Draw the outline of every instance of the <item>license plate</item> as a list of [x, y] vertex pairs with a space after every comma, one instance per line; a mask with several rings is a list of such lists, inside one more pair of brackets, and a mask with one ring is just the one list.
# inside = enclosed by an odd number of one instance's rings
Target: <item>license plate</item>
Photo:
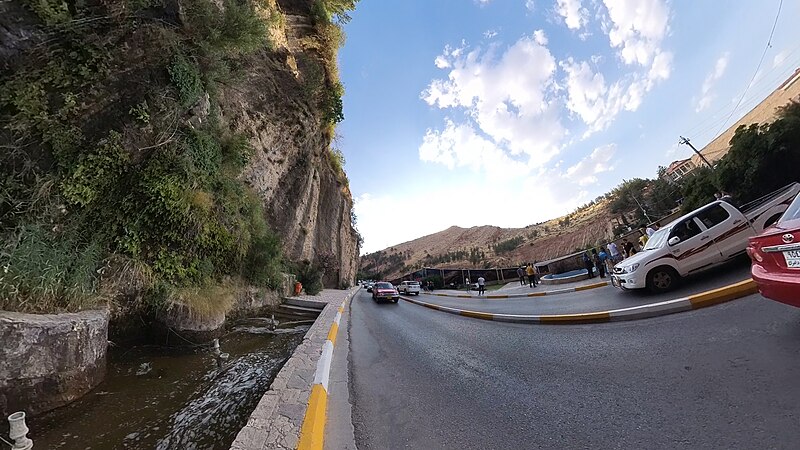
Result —
[[800, 269], [800, 250], [791, 250], [789, 251], [784, 251], [783, 254], [788, 268], [795, 268]]

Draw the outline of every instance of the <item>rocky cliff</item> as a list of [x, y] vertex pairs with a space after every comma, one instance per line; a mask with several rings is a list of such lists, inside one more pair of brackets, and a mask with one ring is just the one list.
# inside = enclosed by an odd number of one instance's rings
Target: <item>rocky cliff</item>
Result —
[[359, 237], [352, 223], [352, 200], [340, 152], [331, 146], [336, 124], [343, 119], [336, 53], [344, 38], [338, 25], [356, 2], [333, 0], [85, 0], [13, 0], [0, 2], [0, 191], [0, 267], [0, 309], [42, 312], [86, 309], [122, 296], [148, 308], [161, 308], [170, 298], [186, 307], [215, 314], [236, 302], [208, 287], [220, 286], [239, 293], [257, 288], [279, 289], [284, 280], [280, 272], [321, 274], [325, 287], [342, 287], [353, 282], [357, 268]]

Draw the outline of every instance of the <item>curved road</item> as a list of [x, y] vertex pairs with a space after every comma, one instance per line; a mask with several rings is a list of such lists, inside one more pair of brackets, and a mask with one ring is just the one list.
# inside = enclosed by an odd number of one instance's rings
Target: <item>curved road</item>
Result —
[[454, 448], [494, 449], [565, 448], [653, 448], [796, 449], [800, 437], [800, 310], [766, 300], [757, 295], [701, 310], [633, 322], [567, 326], [527, 325], [484, 321], [430, 310], [410, 303], [375, 304], [363, 290], [353, 298], [349, 311], [351, 398], [356, 441], [360, 449], [412, 448], [425, 449]]

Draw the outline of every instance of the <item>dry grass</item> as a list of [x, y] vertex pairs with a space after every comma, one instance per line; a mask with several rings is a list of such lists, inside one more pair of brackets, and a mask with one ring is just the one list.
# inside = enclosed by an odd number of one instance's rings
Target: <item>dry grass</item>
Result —
[[237, 295], [241, 289], [241, 287], [231, 282], [225, 284], [210, 286], [183, 288], [176, 290], [170, 301], [170, 308], [186, 308], [191, 318], [199, 320], [214, 318], [226, 314], [231, 311], [235, 304]]

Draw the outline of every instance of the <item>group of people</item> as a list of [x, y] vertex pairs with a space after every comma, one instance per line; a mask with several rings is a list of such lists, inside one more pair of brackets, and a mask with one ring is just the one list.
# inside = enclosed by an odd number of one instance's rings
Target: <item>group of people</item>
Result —
[[622, 260], [635, 254], [644, 249], [649, 239], [659, 228], [659, 224], [656, 223], [650, 226], [640, 228], [641, 235], [638, 241], [638, 245], [624, 238], [620, 249], [615, 242], [611, 242], [606, 245], [607, 252], [601, 247], [599, 251], [595, 248], [583, 253], [583, 261], [587, 270], [589, 277], [593, 279], [595, 268], [600, 278], [604, 278], [606, 273], [610, 273], [614, 265]]
[[[482, 295], [486, 292], [485, 285], [485, 279], [483, 276], [479, 276], [476, 282], [478, 289], [478, 295]], [[466, 278], [465, 281], [467, 293], [471, 292], [472, 286], [472, 285], [469, 278]]]
[[528, 284], [531, 288], [535, 288], [537, 285], [537, 277], [538, 273], [534, 263], [529, 263], [526, 265], [520, 266], [517, 270], [517, 274], [519, 278], [520, 285], [524, 286], [526, 282], [526, 276]]

